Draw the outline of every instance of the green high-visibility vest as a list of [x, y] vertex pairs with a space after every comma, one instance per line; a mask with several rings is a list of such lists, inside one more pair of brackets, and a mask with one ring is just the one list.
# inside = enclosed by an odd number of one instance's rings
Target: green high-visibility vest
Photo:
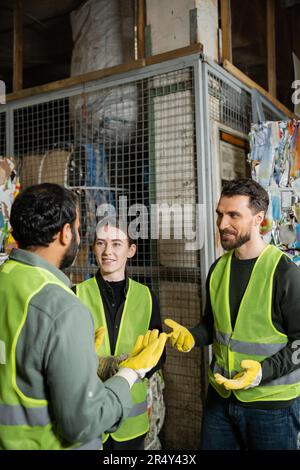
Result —
[[[131, 352], [139, 335], [144, 335], [147, 331], [149, 327], [152, 311], [152, 298], [149, 288], [129, 278], [129, 286], [123, 311], [114, 355], [126, 354]], [[129, 416], [116, 431], [110, 434], [113, 439], [117, 441], [125, 441], [133, 439], [146, 433], [149, 429], [149, 422], [147, 404], [147, 384], [146, 379], [142, 380], [138, 380], [131, 388], [131, 397], [134, 404]], [[76, 286], [76, 290], [77, 296], [87, 307], [93, 315], [95, 330], [102, 326], [106, 326], [106, 332], [108, 332], [104, 308], [99, 288], [95, 277], [94, 277]], [[100, 356], [111, 356], [111, 351], [108, 333], [106, 333], [101, 348], [96, 352]], [[103, 443], [110, 436], [107, 434], [103, 436]]]
[[[217, 384], [213, 374], [217, 372], [231, 379], [236, 373], [241, 371], [240, 363], [244, 359], [250, 359], [261, 362], [266, 358], [270, 357], [285, 347], [288, 341], [288, 337], [276, 329], [272, 321], [272, 297], [274, 273], [280, 259], [284, 254], [274, 246], [268, 245], [260, 255], [256, 261], [240, 305], [235, 325], [233, 331], [231, 323], [229, 293], [231, 262], [233, 251], [227, 253], [220, 258], [212, 273], [210, 281], [210, 296], [214, 320], [214, 330], [213, 357], [209, 372], [209, 381], [221, 396], [227, 398], [231, 392], [226, 390], [223, 386]], [[282, 401], [292, 399], [300, 395], [300, 368], [287, 375], [250, 389], [233, 392], [241, 402], [269, 401]]]
[[[0, 314], [0, 340], [1, 344], [0, 367], [0, 449], [11, 450], [15, 449], [20, 450], [58, 450], [76, 448], [96, 448], [95, 446], [86, 444], [82, 446], [78, 444], [71, 445], [63, 441], [56, 432], [56, 425], [50, 417], [47, 399], [36, 399], [25, 395], [19, 388], [17, 383], [16, 358], [16, 350], [18, 339], [27, 318], [28, 306], [32, 298], [42, 290], [47, 284], [55, 284], [66, 290], [71, 295], [75, 294], [52, 273], [45, 269], [27, 265], [9, 259], [0, 268], [0, 297], [1, 301]], [[101, 440], [97, 439], [97, 448], [101, 449]]]

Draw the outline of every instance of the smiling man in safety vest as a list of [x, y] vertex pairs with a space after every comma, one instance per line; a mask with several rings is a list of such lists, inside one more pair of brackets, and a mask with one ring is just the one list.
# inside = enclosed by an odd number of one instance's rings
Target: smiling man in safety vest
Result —
[[260, 234], [260, 227], [269, 204], [268, 194], [259, 184], [249, 178], [227, 182], [223, 188], [217, 208], [217, 223], [223, 248], [228, 252], [216, 261], [210, 269], [207, 281], [207, 298], [205, 314], [201, 323], [190, 330], [169, 319], [165, 323], [172, 328], [170, 341], [179, 351], [187, 352], [195, 346], [212, 345], [212, 359], [209, 371], [209, 385], [202, 431], [202, 449], [295, 449], [299, 446], [300, 420], [300, 361], [295, 349], [300, 343], [300, 270], [281, 250], [264, 242]]

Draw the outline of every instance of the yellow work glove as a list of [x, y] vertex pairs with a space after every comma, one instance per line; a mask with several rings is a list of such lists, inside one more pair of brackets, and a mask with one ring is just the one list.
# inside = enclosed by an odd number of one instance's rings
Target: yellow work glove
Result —
[[134, 347], [132, 351], [131, 350], [131, 355], [135, 355], [137, 354], [150, 344], [159, 337], [159, 330], [155, 329], [153, 330], [148, 330], [145, 335], [139, 335], [137, 339]]
[[172, 347], [176, 347], [180, 352], [188, 352], [195, 346], [195, 341], [193, 336], [188, 329], [182, 326], [174, 320], [170, 319], [166, 319], [164, 322], [166, 325], [173, 329], [173, 331], [167, 335], [172, 346]]
[[[144, 335], [139, 336], [133, 349], [131, 353], [127, 359], [119, 364], [119, 367], [129, 368], [133, 369], [137, 373], [140, 378], [143, 378], [147, 372], [151, 370], [158, 362], [163, 352], [167, 338], [167, 334], [161, 333], [158, 337], [158, 331], [153, 329], [153, 332], [148, 332]], [[143, 344], [148, 343], [145, 345]]]
[[95, 351], [97, 352], [101, 345], [102, 345], [104, 338], [106, 328], [103, 326], [104, 327], [99, 327], [95, 332]]
[[217, 373], [213, 375], [219, 385], [223, 385], [227, 390], [237, 390], [244, 389], [244, 390], [258, 386], [261, 381], [262, 377], [262, 371], [260, 363], [256, 361], [252, 360], [243, 360], [240, 365], [245, 370], [240, 372], [233, 377], [233, 379], [228, 379]]

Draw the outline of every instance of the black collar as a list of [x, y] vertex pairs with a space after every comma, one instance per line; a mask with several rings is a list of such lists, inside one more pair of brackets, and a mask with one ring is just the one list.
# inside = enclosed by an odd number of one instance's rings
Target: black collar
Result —
[[[96, 274], [95, 276], [101, 292], [105, 292], [112, 293], [112, 289], [110, 285], [109, 286], [109, 282], [104, 279], [101, 274], [100, 269], [99, 269]], [[124, 294], [126, 298], [127, 294], [129, 286], [129, 278], [127, 273], [125, 270], [125, 281]]]

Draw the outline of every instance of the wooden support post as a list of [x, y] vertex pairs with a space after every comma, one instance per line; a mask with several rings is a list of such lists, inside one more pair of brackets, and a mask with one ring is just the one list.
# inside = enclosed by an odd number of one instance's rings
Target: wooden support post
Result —
[[221, 12], [221, 19], [222, 41], [222, 61], [227, 60], [232, 63], [232, 39], [231, 16], [231, 0], [220, 0]]
[[196, 44], [200, 42], [199, 30], [198, 23], [198, 10], [196, 7], [195, 9], [191, 9], [189, 12], [190, 16], [189, 15], [190, 27], [190, 45]]
[[23, 87], [23, 9], [22, 0], [15, 0], [14, 3], [14, 46], [13, 48], [14, 52], [13, 59], [14, 57], [13, 70], [13, 91], [15, 92], [21, 90]]
[[275, 30], [275, 0], [267, 0], [267, 66], [268, 86], [268, 90], [270, 94], [276, 97], [276, 55]]
[[137, 58], [140, 59], [145, 57], [145, 37], [146, 15], [146, 0], [138, 0], [137, 6], [138, 10], [137, 15], [137, 44], [138, 54]]

